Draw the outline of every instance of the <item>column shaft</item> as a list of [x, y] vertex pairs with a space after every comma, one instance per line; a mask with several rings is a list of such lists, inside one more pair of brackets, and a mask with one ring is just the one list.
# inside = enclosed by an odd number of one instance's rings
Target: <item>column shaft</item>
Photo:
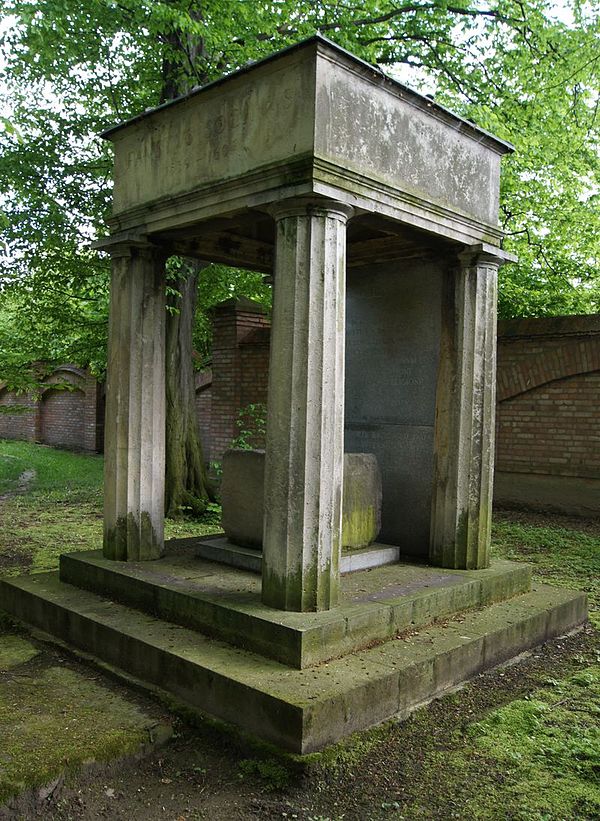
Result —
[[486, 254], [466, 253], [460, 256], [461, 266], [449, 276], [444, 309], [441, 352], [437, 397], [435, 437], [435, 465], [432, 512], [430, 556], [433, 563], [444, 567], [469, 569], [489, 567], [495, 432], [497, 286], [498, 260]]
[[162, 555], [164, 544], [165, 420], [165, 291], [164, 256], [154, 249], [129, 247], [113, 251], [106, 402], [105, 459], [104, 556], [111, 559], [134, 561], [155, 559]]
[[282, 204], [274, 214], [277, 223], [273, 319], [271, 336], [265, 481], [265, 511], [263, 553], [263, 602], [279, 609], [299, 611], [327, 610], [338, 601], [341, 540], [341, 501], [343, 474], [346, 221], [352, 210], [337, 203]]

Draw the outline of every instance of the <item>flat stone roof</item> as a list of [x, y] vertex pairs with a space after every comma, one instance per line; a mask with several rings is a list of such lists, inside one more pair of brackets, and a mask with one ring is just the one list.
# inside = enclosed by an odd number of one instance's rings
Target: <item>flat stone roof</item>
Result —
[[101, 136], [106, 139], [110, 139], [118, 132], [215, 87], [226, 83], [243, 74], [249, 73], [259, 66], [278, 60], [294, 52], [308, 47], [316, 43], [345, 61], [351, 61], [356, 67], [360, 68], [363, 75], [368, 74], [370, 81], [377, 85], [383, 85], [417, 107], [446, 122], [453, 124], [457, 129], [502, 154], [510, 153], [515, 150], [512, 144], [499, 138], [468, 120], [461, 117], [429, 97], [423, 95], [384, 73], [380, 68], [361, 59], [324, 36], [318, 33], [310, 37], [241, 68], [203, 86], [196, 87], [186, 94], [143, 112], [102, 132]]

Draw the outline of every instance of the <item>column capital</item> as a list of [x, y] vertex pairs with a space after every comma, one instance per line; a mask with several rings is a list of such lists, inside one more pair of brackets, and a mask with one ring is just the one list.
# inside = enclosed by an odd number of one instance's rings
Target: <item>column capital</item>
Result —
[[478, 243], [473, 245], [464, 247], [462, 251], [457, 255], [463, 267], [471, 267], [479, 265], [494, 266], [498, 268], [506, 263], [518, 261], [516, 255], [506, 251], [497, 246], [491, 245], [487, 243]]
[[336, 200], [326, 199], [315, 197], [300, 197], [282, 200], [269, 206], [268, 211], [276, 221], [289, 217], [300, 216], [310, 216], [329, 217], [345, 222], [353, 216], [354, 208]]
[[151, 242], [147, 235], [133, 232], [123, 232], [100, 239], [92, 243], [92, 248], [96, 250], [101, 250], [110, 254], [112, 258], [139, 256], [145, 256], [165, 259], [169, 256], [169, 252], [163, 247], [157, 245]]

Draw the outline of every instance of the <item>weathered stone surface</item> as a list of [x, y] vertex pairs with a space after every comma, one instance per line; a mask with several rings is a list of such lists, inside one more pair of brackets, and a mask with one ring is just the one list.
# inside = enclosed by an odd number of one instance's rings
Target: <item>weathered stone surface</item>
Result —
[[[223, 460], [223, 475], [221, 488], [222, 524], [226, 536], [235, 544], [258, 549], [262, 548], [264, 505], [264, 450], [230, 450], [225, 453]], [[374, 542], [381, 528], [381, 476], [376, 457], [367, 453], [345, 453], [344, 458], [344, 478], [342, 504], [342, 547], [350, 549], [364, 547]]]
[[114, 213], [122, 230], [140, 224], [140, 208], [152, 202], [153, 208], [144, 212], [142, 223], [151, 233], [240, 210], [291, 197], [317, 193], [377, 214], [385, 213], [408, 224], [450, 236], [453, 240], [467, 244], [500, 239], [497, 218], [500, 157], [512, 147], [386, 76], [319, 35], [196, 91], [177, 102], [152, 111], [106, 133], [115, 145]]
[[222, 526], [228, 538], [233, 542], [242, 546], [261, 549], [263, 540], [264, 496], [264, 481], [265, 453], [261, 450], [229, 450], [224, 454], [222, 462], [222, 480], [220, 493], [222, 509]]
[[98, 551], [62, 555], [60, 567], [61, 581], [200, 632], [300, 669], [348, 654], [373, 642], [387, 639], [404, 630], [432, 623], [435, 619], [507, 599], [531, 589], [530, 568], [522, 564], [499, 561], [486, 571], [448, 571], [403, 563], [355, 573], [340, 580], [340, 606], [332, 610], [306, 614], [276, 611], [260, 601], [260, 581], [256, 574], [198, 559], [189, 540], [175, 540], [164, 558], [154, 563], [115, 563], [103, 558]]
[[433, 475], [433, 449], [437, 370], [439, 358], [443, 270], [443, 262], [429, 259], [416, 259], [369, 265], [348, 271], [347, 304], [345, 434], [345, 450], [375, 453], [381, 470], [383, 487], [381, 541], [400, 546], [403, 554], [426, 560], [428, 556]]
[[345, 453], [344, 458], [342, 520], [342, 547], [350, 549], [364, 547], [374, 542], [381, 528], [381, 504], [382, 500], [381, 477], [377, 460], [373, 453]]
[[165, 419], [165, 255], [155, 247], [117, 246], [112, 249], [113, 262], [106, 397], [104, 507], [104, 550], [106, 558], [122, 560], [156, 559], [162, 554], [164, 543]]
[[302, 611], [325, 610], [336, 605], [339, 591], [344, 420], [345, 272], [346, 224], [352, 210], [333, 202], [293, 201], [281, 204], [274, 212], [276, 223], [276, 265], [269, 377], [268, 417], [265, 468], [265, 507], [263, 549], [263, 602], [278, 609]]
[[489, 566], [490, 548], [495, 428], [497, 287], [497, 276], [500, 259], [487, 253], [464, 252], [458, 270], [448, 273], [444, 307], [441, 353], [438, 382], [435, 439], [435, 460], [430, 551], [430, 559], [439, 566], [457, 568], [483, 568]]
[[404, 716], [419, 704], [478, 673], [552, 637], [574, 629], [586, 619], [586, 595], [543, 586], [527, 594], [466, 615], [462, 620], [420, 630], [407, 641], [390, 641], [314, 668], [296, 671], [279, 663], [226, 645], [190, 631], [59, 582], [56, 574], [35, 574], [25, 578], [0, 580], [0, 593], [4, 607], [14, 615], [166, 691], [192, 706], [244, 729], [291, 752], [303, 754], [322, 749], [346, 736], [396, 715]]

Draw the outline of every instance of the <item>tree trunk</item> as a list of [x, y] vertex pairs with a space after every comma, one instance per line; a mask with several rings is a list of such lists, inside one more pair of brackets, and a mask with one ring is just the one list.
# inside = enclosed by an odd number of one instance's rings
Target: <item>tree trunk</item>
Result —
[[[197, 298], [199, 263], [188, 259], [187, 269], [172, 287], [182, 295], [167, 295], [168, 309], [166, 327], [166, 458], [165, 513], [167, 517], [176, 518], [189, 512], [199, 515], [204, 512], [210, 499], [214, 498], [208, 487], [207, 477], [197, 422], [192, 352], [192, 338]], [[196, 70], [196, 61], [205, 48], [202, 39], [194, 40], [175, 30], [167, 38], [173, 52], [166, 52], [163, 60], [161, 102], [172, 99], [187, 91], [196, 83], [205, 82], [209, 79]], [[201, 9], [189, 12], [196, 19], [201, 19]], [[186, 64], [184, 69], [181, 60]]]
[[168, 296], [168, 306], [172, 309], [167, 314], [166, 339], [166, 455], [165, 514], [169, 517], [178, 517], [189, 511], [198, 515], [205, 511], [210, 498], [196, 414], [195, 391], [192, 354], [192, 333], [197, 297], [198, 263], [192, 261], [189, 265], [189, 275], [181, 277], [175, 285], [181, 296]]

